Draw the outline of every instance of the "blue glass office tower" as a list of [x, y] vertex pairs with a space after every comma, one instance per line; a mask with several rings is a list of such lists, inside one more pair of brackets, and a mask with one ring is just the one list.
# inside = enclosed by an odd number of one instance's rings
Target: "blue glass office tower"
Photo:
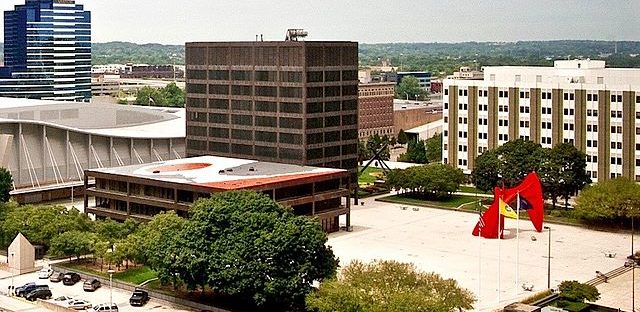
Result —
[[73, 0], [26, 0], [26, 4], [15, 6], [14, 10], [4, 12], [4, 57], [5, 67], [0, 67], [0, 97], [14, 97], [79, 101], [89, 101], [91, 97], [91, 14]]

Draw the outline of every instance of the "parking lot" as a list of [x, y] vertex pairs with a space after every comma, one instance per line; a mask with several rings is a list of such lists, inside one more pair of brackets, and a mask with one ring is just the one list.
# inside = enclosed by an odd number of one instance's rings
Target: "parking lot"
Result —
[[[110, 302], [110, 290], [108, 284], [104, 284], [94, 292], [85, 292], [83, 289], [83, 280], [72, 286], [64, 286], [62, 282], [56, 283], [51, 282], [47, 279], [37, 279], [37, 272], [14, 277], [13, 283], [16, 288], [29, 282], [35, 282], [39, 285], [48, 285], [52, 293], [54, 298], [61, 296], [67, 296], [79, 299], [83, 299], [95, 305]], [[161, 310], [172, 311], [192, 311], [187, 309], [183, 309], [166, 305], [152, 299], [144, 307], [133, 307], [129, 305], [129, 300], [131, 293], [113, 287], [112, 296], [113, 303], [117, 304], [119, 311], [157, 311]], [[11, 285], [11, 278], [0, 280], [0, 289], [5, 290]]]

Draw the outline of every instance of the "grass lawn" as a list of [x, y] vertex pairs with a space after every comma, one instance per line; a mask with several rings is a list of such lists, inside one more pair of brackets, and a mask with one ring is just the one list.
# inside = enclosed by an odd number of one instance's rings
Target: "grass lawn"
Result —
[[[365, 184], [372, 184], [378, 179], [375, 175], [384, 173], [383, 172], [383, 170], [378, 168], [372, 167], [368, 167], [359, 177], [358, 181], [360, 185]], [[358, 170], [362, 170], [362, 167], [359, 167]]]
[[491, 194], [489, 193], [483, 192], [472, 186], [460, 186], [458, 190], [460, 192], [475, 194], [475, 193], [482, 194]]
[[459, 196], [455, 195], [449, 198], [444, 199], [439, 201], [435, 200], [427, 200], [400, 195], [391, 195], [391, 196], [380, 198], [379, 201], [420, 206], [429, 207], [451, 209], [455, 209], [461, 205], [471, 203], [480, 199], [473, 196]]
[[[130, 266], [129, 270], [124, 270], [124, 267], [121, 267], [122, 271], [113, 274], [113, 279], [116, 280], [133, 284], [138, 285], [146, 281], [157, 277], [157, 273], [145, 266], [140, 266], [134, 267]], [[101, 272], [99, 265], [94, 265], [93, 261], [89, 260], [82, 260], [79, 262], [70, 262], [57, 264], [63, 267], [73, 270], [96, 275], [106, 278], [109, 278], [106, 265]]]

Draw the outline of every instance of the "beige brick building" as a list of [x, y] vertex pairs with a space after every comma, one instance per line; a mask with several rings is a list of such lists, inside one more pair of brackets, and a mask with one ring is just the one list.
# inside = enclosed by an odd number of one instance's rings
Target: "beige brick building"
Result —
[[572, 143], [587, 154], [587, 171], [594, 181], [603, 178], [623, 176], [640, 180], [640, 69], [606, 68], [604, 61], [583, 60], [555, 61], [554, 67], [485, 67], [483, 80], [460, 80], [448, 79], [444, 81], [444, 103], [443, 162], [452, 164], [468, 173], [473, 169], [476, 157], [486, 150], [495, 148], [513, 139], [521, 138], [533, 141], [549, 148], [561, 142]]

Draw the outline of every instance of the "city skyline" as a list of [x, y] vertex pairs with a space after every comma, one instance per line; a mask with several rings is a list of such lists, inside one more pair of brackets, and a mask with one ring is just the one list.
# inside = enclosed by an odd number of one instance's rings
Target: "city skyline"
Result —
[[[266, 3], [255, 0], [217, 3], [214, 7], [208, 0], [194, 0], [186, 4], [168, 0], [112, 1], [84, 1], [78, 1], [93, 12], [93, 42], [126, 41], [143, 43], [181, 44], [192, 41], [237, 41], [254, 40], [256, 34], [264, 34], [264, 40], [277, 41], [284, 39], [286, 28], [304, 28], [310, 32], [309, 40], [351, 40], [366, 43], [406, 42], [518, 41], [523, 40], [589, 39], [598, 40], [640, 40], [640, 20], [634, 18], [634, 12], [640, 11], [640, 2], [619, 0], [615, 1], [592, 0], [587, 2], [575, 0], [558, 2], [547, 0], [532, 2], [520, 0], [476, 0], [470, 1], [454, 0], [444, 3], [432, 0], [410, 3], [403, 1], [369, 1], [355, 0], [346, 4], [342, 1], [330, 0], [308, 4], [286, 0], [277, 0]], [[23, 0], [2, 1], [0, 11], [10, 10]]]

